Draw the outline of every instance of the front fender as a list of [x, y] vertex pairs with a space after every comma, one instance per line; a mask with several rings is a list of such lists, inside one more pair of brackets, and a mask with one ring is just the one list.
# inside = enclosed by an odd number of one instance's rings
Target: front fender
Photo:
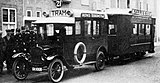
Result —
[[17, 53], [13, 55], [12, 58], [23, 57], [26, 55], [23, 53]]
[[48, 56], [46, 59], [49, 61], [53, 60], [55, 58], [59, 56], [57, 55], [53, 55], [55, 56]]
[[46, 59], [49, 61], [51, 61], [57, 58], [61, 60], [62, 60], [62, 61], [67, 68], [70, 69], [72, 68], [73, 70], [74, 67], [70, 65], [69, 64], [65, 59], [63, 56], [57, 55], [53, 55], [55, 56], [48, 56]]

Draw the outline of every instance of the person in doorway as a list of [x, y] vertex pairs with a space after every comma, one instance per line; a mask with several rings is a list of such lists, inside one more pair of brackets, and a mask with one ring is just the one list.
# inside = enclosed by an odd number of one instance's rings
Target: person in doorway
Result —
[[3, 38], [2, 37], [2, 31], [0, 29], [0, 74], [2, 74], [3, 68], [4, 56], [5, 44], [5, 42]]
[[9, 72], [11, 72], [13, 61], [12, 57], [13, 51], [12, 53], [14, 46], [14, 39], [12, 35], [12, 31], [8, 29], [6, 31], [7, 34], [4, 38], [6, 44], [5, 57], [6, 62], [7, 66], [8, 73]]

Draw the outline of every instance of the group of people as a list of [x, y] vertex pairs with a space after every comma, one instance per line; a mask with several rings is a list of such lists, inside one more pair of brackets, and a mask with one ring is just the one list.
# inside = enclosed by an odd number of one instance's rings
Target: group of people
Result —
[[[29, 30], [29, 28], [22, 27], [21, 29], [16, 28], [16, 34], [14, 34], [14, 29], [7, 29], [6, 32], [7, 33], [6, 36], [2, 37], [2, 32], [0, 29], [0, 73], [2, 73], [3, 69], [3, 62], [6, 61], [7, 68], [8, 72], [11, 72], [12, 67], [14, 60], [12, 57], [14, 54], [14, 50], [16, 50], [16, 52], [22, 52], [24, 48], [29, 52], [30, 47], [36, 46], [38, 43], [39, 45], [49, 43], [45, 41], [44, 41], [43, 37], [38, 32], [36, 27], [34, 28], [32, 29], [34, 30]], [[57, 39], [54, 41], [58, 40], [57, 41], [59, 45], [63, 45], [62, 42], [64, 42], [64, 38], [62, 38], [66, 35], [66, 31], [64, 27], [60, 29], [59, 33], [55, 34], [57, 33], [53, 34], [56, 36], [61, 36], [59, 37], [61, 38]], [[51, 39], [52, 41], [52, 38]], [[60, 43], [62, 44], [59, 44]]]
[[32, 31], [32, 32], [28, 30], [22, 31], [19, 30], [21, 29], [16, 29], [16, 34], [14, 34], [14, 29], [7, 29], [6, 32], [7, 33], [6, 36], [2, 37], [2, 32], [0, 29], [0, 74], [2, 74], [3, 68], [3, 62], [6, 61], [7, 69], [8, 72], [11, 72], [12, 67], [14, 59], [12, 57], [14, 53], [13, 50], [15, 50], [15, 48], [19, 48], [17, 49], [22, 50], [22, 48], [28, 48], [23, 46], [30, 46], [27, 44], [32, 44], [33, 47], [33, 43], [35, 46], [35, 39], [36, 41], [34, 31]]

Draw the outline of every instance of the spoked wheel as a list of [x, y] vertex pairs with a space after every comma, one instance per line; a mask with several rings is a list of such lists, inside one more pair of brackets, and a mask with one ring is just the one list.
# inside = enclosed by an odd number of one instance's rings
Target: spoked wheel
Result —
[[17, 80], [24, 80], [28, 75], [28, 68], [27, 70], [28, 66], [27, 61], [24, 59], [19, 58], [15, 60], [12, 67], [12, 71], [14, 76]]
[[105, 56], [103, 52], [101, 51], [99, 51], [97, 55], [95, 66], [96, 70], [99, 71], [104, 69], [105, 65]]
[[55, 59], [54, 61], [53, 59], [53, 63], [52, 61], [49, 66], [48, 73], [50, 80], [54, 82], [58, 82], [61, 81], [64, 75], [64, 67], [63, 62], [59, 59]]

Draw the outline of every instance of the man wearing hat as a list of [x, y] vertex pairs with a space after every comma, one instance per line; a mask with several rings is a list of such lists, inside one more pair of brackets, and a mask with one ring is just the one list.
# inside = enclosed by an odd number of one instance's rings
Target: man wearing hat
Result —
[[5, 46], [5, 42], [3, 38], [2, 37], [2, 31], [0, 29], [0, 75], [2, 73], [3, 69], [4, 56], [3, 51], [4, 53], [5, 48], [4, 50]]
[[14, 29], [11, 29], [10, 32], [11, 32], [11, 36], [14, 36]]
[[14, 38], [13, 38], [11, 30], [8, 29], [6, 30], [7, 34], [4, 38], [6, 44], [5, 57], [6, 62], [7, 66], [7, 69], [10, 73], [11, 71], [13, 62], [12, 57], [12, 52], [13, 54], [12, 50], [13, 52], [14, 42]]

